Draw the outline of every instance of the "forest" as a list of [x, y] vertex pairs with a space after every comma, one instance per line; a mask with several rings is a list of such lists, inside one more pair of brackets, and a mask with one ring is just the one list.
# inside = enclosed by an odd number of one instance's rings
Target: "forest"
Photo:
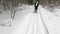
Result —
[[[36, 0], [0, 0], [0, 7], [2, 6], [3, 10], [11, 10], [11, 16], [13, 14], [15, 15], [16, 10], [15, 7], [17, 7], [20, 4], [20, 6], [22, 6], [22, 4], [27, 4], [27, 5], [34, 5], [35, 2]], [[60, 0], [39, 0], [40, 5], [42, 5], [42, 7], [44, 7], [47, 6], [49, 9], [50, 7], [57, 7], [60, 6]], [[0, 8], [0, 13], [2, 13], [1, 8]], [[15, 10], [13, 11], [13, 10]], [[11, 17], [12, 17], [12, 16]]]
[[[18, 6], [19, 3], [24, 4], [33, 5], [34, 4], [36, 0], [0, 0], [0, 5], [3, 5], [5, 9], [7, 8], [5, 7], [10, 8], [10, 6], [14, 7]], [[41, 5], [44, 6], [50, 6], [48, 5], [53, 4], [53, 6], [59, 6], [60, 4], [60, 0], [39, 0]]]

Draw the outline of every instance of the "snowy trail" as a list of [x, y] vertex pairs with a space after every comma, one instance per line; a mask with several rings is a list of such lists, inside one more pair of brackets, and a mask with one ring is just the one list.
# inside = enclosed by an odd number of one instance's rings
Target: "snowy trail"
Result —
[[[60, 17], [55, 16], [54, 14], [45, 9], [43, 7], [39, 6], [38, 13], [35, 14], [33, 13], [34, 12], [34, 7], [33, 6], [30, 6], [27, 9], [20, 11], [20, 10], [17, 10], [17, 12], [14, 20], [12, 21], [11, 25], [12, 24], [11, 27], [4, 27], [4, 26], [0, 26], [0, 34], [48, 34], [49, 33], [49, 34], [60, 34], [60, 27], [59, 26], [60, 26]], [[8, 19], [3, 19], [2, 18], [0, 19], [1, 22], [1, 19], [2, 19], [2, 21], [4, 21], [4, 23], [11, 20], [11, 19], [8, 18]], [[43, 20], [45, 21], [43, 22], [41, 19], [41, 15], [42, 15]], [[40, 10], [41, 14], [39, 13]], [[45, 25], [44, 25], [44, 22], [45, 22]], [[49, 30], [47, 31], [47, 29]], [[19, 9], [19, 8], [18, 9]], [[3, 15], [4, 16], [4, 15]], [[8, 16], [9, 16], [9, 15]], [[2, 16], [1, 17], [2, 17]], [[37, 27], [37, 28], [36, 28]]]
[[[18, 21], [18, 25], [17, 26], [19, 27], [15, 27], [15, 30], [11, 33], [14, 34], [18, 34], [16, 33], [21, 34], [48, 34], [48, 31], [46, 31], [46, 28], [42, 21], [39, 13], [30, 13], [24, 17], [24, 21], [23, 19], [22, 21], [19, 25], [20, 20]], [[41, 31], [42, 31], [42, 32], [41, 33]]]

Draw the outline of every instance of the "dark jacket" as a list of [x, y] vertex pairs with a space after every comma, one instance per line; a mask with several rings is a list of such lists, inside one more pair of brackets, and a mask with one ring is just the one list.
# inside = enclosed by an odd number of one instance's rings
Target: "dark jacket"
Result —
[[34, 7], [35, 7], [35, 11], [36, 13], [39, 5], [39, 2], [40, 1], [36, 0]]

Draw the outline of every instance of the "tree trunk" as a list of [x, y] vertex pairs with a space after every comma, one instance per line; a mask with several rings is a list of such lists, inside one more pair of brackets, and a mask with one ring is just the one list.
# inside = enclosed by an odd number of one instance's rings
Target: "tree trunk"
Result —
[[14, 19], [15, 18], [16, 10], [17, 9], [11, 9], [11, 18]]

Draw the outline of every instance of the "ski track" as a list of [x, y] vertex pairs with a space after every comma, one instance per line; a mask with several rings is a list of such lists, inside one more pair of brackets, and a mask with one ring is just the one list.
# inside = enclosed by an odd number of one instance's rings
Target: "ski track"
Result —
[[[44, 26], [42, 27], [42, 25], [41, 24], [42, 23], [42, 20], [41, 20], [39, 12], [41, 12], [42, 18], [43, 18], [44, 22], [48, 30], [49, 34], [60, 34], [60, 27], [59, 27], [60, 26], [60, 17], [59, 16], [55, 16], [54, 13], [52, 13], [49, 11], [43, 8], [42, 8], [42, 6], [39, 6], [39, 8], [38, 8], [38, 13], [36, 14], [33, 13], [34, 12], [34, 7], [33, 6], [28, 6], [28, 8], [26, 8], [25, 10], [24, 9], [23, 10], [19, 10], [20, 8], [18, 8], [18, 9], [15, 16], [15, 19], [13, 21], [10, 19], [10, 16], [9, 16], [10, 15], [9, 12], [7, 13], [5, 12], [6, 14], [0, 15], [1, 17], [0, 17], [0, 23], [4, 22], [3, 23], [8, 23], [11, 22], [11, 26], [10, 27], [9, 26], [7, 27], [6, 26], [0, 26], [0, 34], [36, 34], [36, 30], [37, 28], [36, 28], [37, 26], [36, 25], [37, 25], [36, 21], [37, 22], [38, 19], [38, 23], [40, 23], [40, 24], [38, 24], [38, 31], [39, 31], [38, 34], [40, 34], [40, 33], [42, 34], [41, 31], [40, 31], [40, 29], [45, 31], [46, 32], [46, 30], [45, 29], [43, 29]], [[33, 25], [35, 29], [33, 29]], [[40, 27], [42, 27], [42, 29]], [[10, 21], [8, 22], [8, 21]], [[39, 33], [39, 32], [41, 32]], [[40, 22], [41, 22], [41, 23]], [[34, 24], [35, 23], [35, 24]], [[34, 25], [35, 25], [35, 26]], [[40, 26], [39, 26], [40, 25]], [[35, 27], [36, 26], [36, 27]], [[34, 30], [34, 31], [33, 30]], [[33, 32], [32, 32], [33, 31]], [[42, 31], [43, 32], [43, 31]], [[46, 34], [46, 33], [45, 34]]]

